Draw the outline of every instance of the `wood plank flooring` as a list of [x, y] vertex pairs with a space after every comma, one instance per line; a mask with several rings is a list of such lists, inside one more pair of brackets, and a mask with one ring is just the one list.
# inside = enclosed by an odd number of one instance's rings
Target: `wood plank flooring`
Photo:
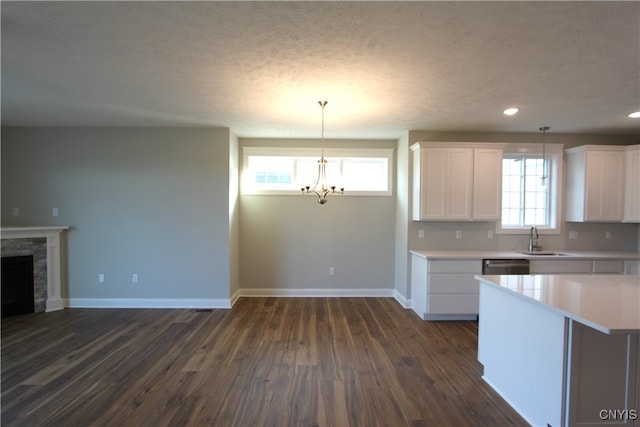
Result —
[[416, 426], [523, 426], [528, 424], [481, 379], [481, 366], [477, 361], [477, 322], [424, 322], [390, 298], [241, 298], [231, 310], [98, 309], [68, 309], [64, 311], [24, 315], [2, 319], [1, 363], [1, 424], [7, 426]]

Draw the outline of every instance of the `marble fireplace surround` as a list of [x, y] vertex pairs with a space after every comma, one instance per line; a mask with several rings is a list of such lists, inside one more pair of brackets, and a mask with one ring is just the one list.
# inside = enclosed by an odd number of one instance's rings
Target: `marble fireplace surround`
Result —
[[62, 281], [62, 261], [61, 246], [60, 242], [62, 233], [71, 227], [65, 226], [43, 226], [41, 227], [1, 227], [0, 234], [1, 239], [13, 239], [46, 238], [46, 259], [47, 281], [47, 292], [46, 307], [45, 312], [53, 311], [65, 309], [61, 295]]

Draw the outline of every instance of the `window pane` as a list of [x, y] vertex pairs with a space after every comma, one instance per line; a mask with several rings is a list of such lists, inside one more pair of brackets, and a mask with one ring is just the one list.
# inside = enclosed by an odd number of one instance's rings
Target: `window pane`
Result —
[[290, 183], [293, 172], [293, 163], [291, 159], [281, 157], [263, 156], [250, 156], [248, 164], [251, 175], [250, 184], [259, 188], [278, 188]]
[[502, 197], [503, 209], [502, 226], [523, 227], [534, 225], [544, 226], [549, 224], [549, 192], [547, 187], [540, 183], [545, 170], [544, 162], [541, 156], [523, 155], [508, 155], [503, 160], [503, 193]]
[[364, 158], [360, 159], [343, 159], [343, 170], [344, 187], [356, 191], [387, 191], [387, 159], [373, 158]]
[[[299, 194], [300, 188], [314, 185], [318, 176], [319, 156], [307, 154], [307, 150], [298, 150], [298, 154], [289, 155], [287, 150], [280, 148], [262, 148], [246, 147], [243, 171], [243, 190], [248, 194], [290, 194]], [[328, 185], [343, 188], [348, 195], [359, 194], [391, 195], [392, 149], [376, 149], [366, 150], [354, 149], [344, 151], [344, 156], [340, 157], [339, 150], [332, 152], [335, 157], [327, 157], [326, 176]], [[363, 157], [358, 157], [358, 151], [363, 151]], [[275, 156], [268, 153], [279, 153]], [[379, 156], [373, 154], [380, 152]]]

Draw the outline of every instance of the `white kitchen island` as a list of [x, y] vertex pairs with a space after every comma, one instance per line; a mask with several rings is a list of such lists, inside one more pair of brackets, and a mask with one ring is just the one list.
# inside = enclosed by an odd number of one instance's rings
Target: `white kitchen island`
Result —
[[478, 359], [484, 367], [483, 378], [532, 425], [544, 427], [594, 425], [640, 426], [640, 276], [628, 275], [476, 275], [480, 285]]

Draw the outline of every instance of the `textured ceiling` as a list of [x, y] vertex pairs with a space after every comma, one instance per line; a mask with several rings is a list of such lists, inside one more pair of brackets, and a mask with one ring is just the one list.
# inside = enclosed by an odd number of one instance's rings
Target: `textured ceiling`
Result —
[[[394, 138], [409, 130], [504, 132], [536, 132], [542, 124], [559, 133], [640, 133], [640, 119], [629, 119], [626, 114], [640, 110], [640, 2], [5, 2], [1, 4], [2, 125], [50, 126], [224, 126], [242, 137], [318, 137], [320, 125], [319, 99], [326, 99], [326, 137]], [[508, 106], [519, 106], [521, 113], [511, 118], [501, 113]]]

